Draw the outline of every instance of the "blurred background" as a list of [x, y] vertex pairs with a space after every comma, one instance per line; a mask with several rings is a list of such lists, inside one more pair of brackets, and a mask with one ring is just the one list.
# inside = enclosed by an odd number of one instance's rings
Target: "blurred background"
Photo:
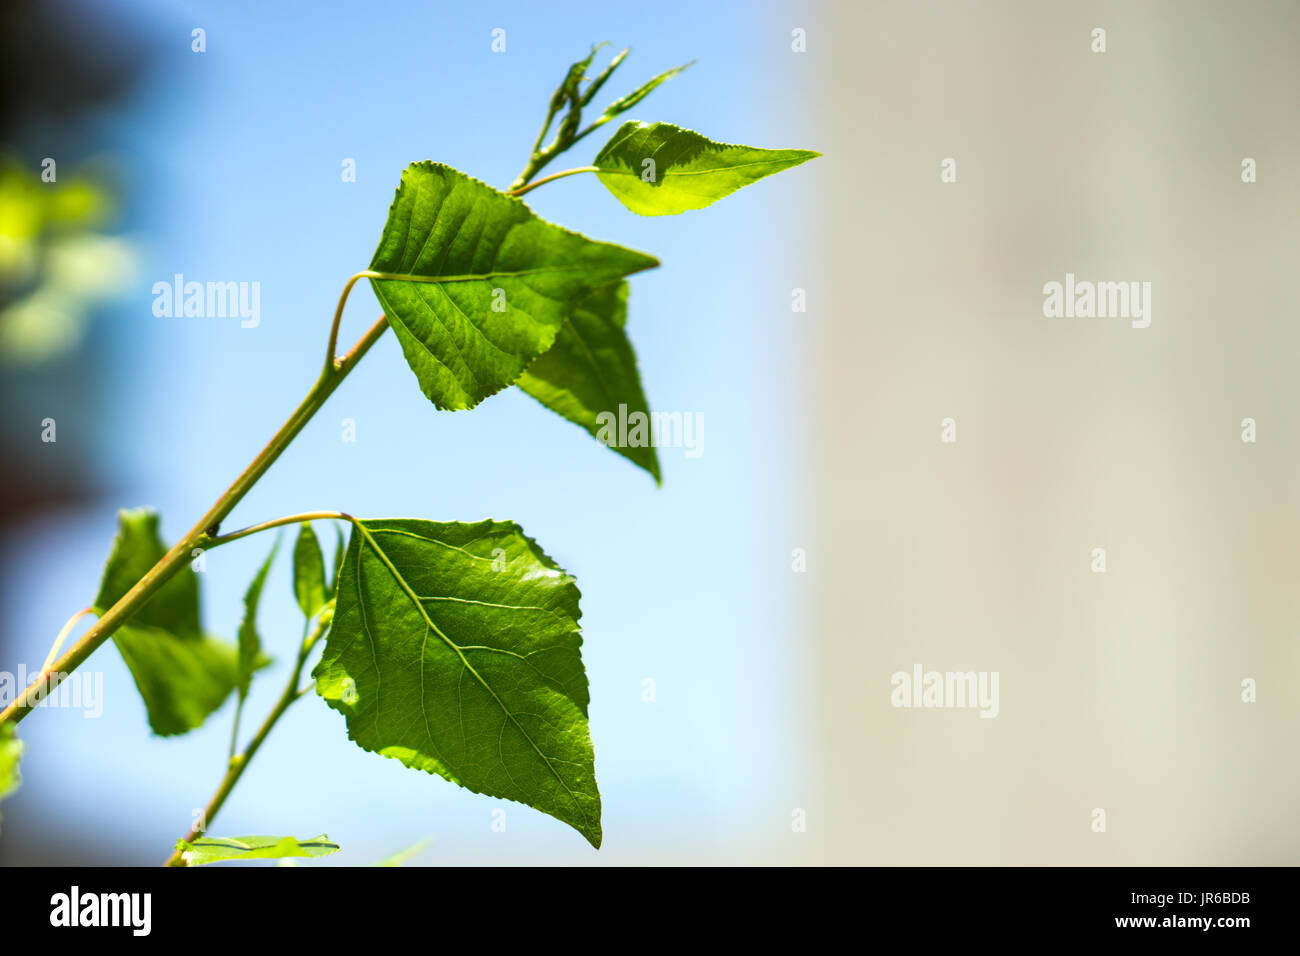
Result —
[[[597, 40], [634, 49], [598, 104], [668, 67], [700, 60], [629, 114], [691, 127], [721, 141], [820, 149], [825, 157], [682, 217], [633, 217], [587, 176], [560, 180], [528, 197], [543, 218], [660, 256], [664, 267], [633, 278], [628, 325], [652, 407], [704, 415], [704, 456], [663, 449], [664, 487], [514, 389], [464, 414], [436, 413], [386, 336], [226, 524], [230, 528], [309, 508], [444, 519], [515, 518], [579, 579], [605, 842], [599, 854], [551, 817], [479, 796], [354, 747], [339, 716], [312, 697], [293, 709], [252, 764], [212, 832], [330, 834], [345, 850], [315, 865], [364, 864], [428, 838], [415, 863], [1287, 864], [1297, 862], [1300, 562], [1300, 393], [1296, 392], [1300, 10], [1291, 2], [666, 2], [654, 5], [483, 3], [230, 3], [217, 8], [85, 1], [6, 5], [0, 227], [0, 351], [6, 460], [0, 552], [0, 668], [38, 668], [63, 621], [92, 598], [121, 506], [155, 505], [173, 539], [224, 489], [310, 387], [341, 283], [369, 261], [402, 167], [432, 157], [502, 187], [520, 170], [557, 80]], [[105, 674], [103, 717], [45, 708], [22, 723], [24, 787], [5, 803], [0, 863], [158, 863], [207, 798], [223, 770], [232, 704], [185, 738], [153, 739], [127, 669], [108, 646], [87, 665]], [[150, 287], [178, 273], [196, 280], [261, 282], [261, 321], [155, 318]], [[891, 707], [891, 674], [924, 670], [999, 673], [999, 714]], [[1079, 279], [1152, 282], [1152, 321], [1044, 318], [1043, 285]], [[261, 537], [210, 554], [202, 577], [207, 628], [233, 637], [243, 591], [271, 542]], [[262, 637], [287, 658], [299, 627], [283, 553], [262, 600]], [[369, 291], [357, 288], [343, 324], [349, 342], [379, 313]], [[271, 707], [288, 661], [255, 681], [246, 721]], [[40, 183], [44, 158], [58, 160], [58, 184]], [[40, 441], [45, 418], [57, 421], [57, 443]]]
[[[826, 166], [837, 185], [830, 235], [831, 313], [818, 323], [818, 598], [824, 808], [830, 859], [896, 864], [1293, 864], [1300, 862], [1296, 741], [1300, 728], [1300, 483], [1300, 322], [1295, 274], [1300, 248], [1300, 132], [1293, 120], [1300, 97], [1300, 7], [1291, 2], [859, 3], [836, 9], [830, 86], [857, 94], [827, 126]], [[926, 671], [999, 672], [999, 715], [891, 707], [890, 676], [921, 664]], [[1078, 280], [1151, 282], [1151, 320], [1044, 318], [1044, 284]], [[1255, 159], [1257, 182], [1242, 182], [1243, 159]], [[1256, 681], [1256, 703], [1242, 702], [1243, 680]], [[1244, 418], [1256, 421], [1256, 442], [1242, 442]], [[956, 182], [941, 181], [944, 159], [955, 160]], [[956, 441], [942, 442], [943, 420], [952, 419]], [[1094, 549], [1105, 549], [1105, 572], [1094, 572]], [[1105, 30], [1105, 52], [1093, 52], [1096, 29]]]

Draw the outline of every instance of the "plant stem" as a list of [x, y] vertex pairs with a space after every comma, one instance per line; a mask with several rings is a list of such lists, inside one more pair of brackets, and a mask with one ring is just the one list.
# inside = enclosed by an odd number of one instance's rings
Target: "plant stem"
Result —
[[[293, 703], [302, 696], [298, 684], [302, 671], [311, 649], [329, 627], [329, 622], [318, 618], [313, 630], [302, 642], [293, 671], [279, 699], [243, 751], [232, 756], [228, 763], [226, 772], [216, 790], [204, 809], [201, 821], [205, 829], [210, 825], [239, 780], [249, 763], [278, 721]], [[165, 862], [165, 866], [185, 866], [181, 850], [177, 847]], [[183, 839], [187, 843], [191, 843], [205, 831], [196, 824]]]
[[[279, 457], [387, 328], [387, 317], [381, 316], [340, 360], [329, 363], [307, 395], [260, 453], [189, 531], [67, 651], [49, 667], [48, 691], [52, 691], [70, 673], [78, 667], [124, 623], [191, 560], [193, 551], [211, 547], [218, 538], [215, 530]], [[0, 723], [18, 723], [32, 710], [45, 692], [45, 678], [38, 678], [0, 714]]]
[[327, 345], [327, 351], [324, 368], [326, 373], [335, 367], [338, 361], [336, 357], [337, 343], [342, 316], [346, 302], [354, 285], [362, 278], [370, 277], [374, 275], [370, 270], [364, 270], [351, 276], [342, 290], [333, 318]]
[[343, 520], [354, 522], [354, 517], [344, 512], [332, 511], [317, 511], [293, 514], [254, 525], [210, 539], [209, 547], [220, 546], [250, 535], [286, 525], [316, 520]]
[[540, 186], [557, 179], [581, 173], [596, 172], [598, 167], [592, 166], [569, 169], [554, 173], [530, 183], [508, 190], [508, 194], [516, 197], [521, 196]]
[[535, 153], [525, 167], [512, 183], [507, 192], [515, 195], [515, 190], [521, 189], [546, 165], [552, 160], [557, 153], [551, 152]]
[[50, 672], [64, 641], [81, 618], [95, 613], [93, 608], [87, 607], [77, 612], [67, 621], [57, 636], [50, 649], [41, 670], [38, 680], [42, 679]]

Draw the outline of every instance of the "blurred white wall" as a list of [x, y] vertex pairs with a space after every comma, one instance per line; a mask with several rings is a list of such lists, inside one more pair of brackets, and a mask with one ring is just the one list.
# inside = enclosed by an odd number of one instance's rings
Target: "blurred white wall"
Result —
[[[1300, 860], [1298, 740], [1300, 733], [1300, 383], [1300, 298], [1296, 291], [1300, 165], [1300, 6], [1287, 2], [1032, 3], [838, 3], [822, 8], [833, 49], [820, 106], [835, 190], [826, 197], [829, 300], [817, 321], [820, 520], [814, 558], [822, 664], [821, 799], [808, 818], [822, 860], [877, 863], [1294, 864]], [[968, 710], [891, 707], [891, 673], [924, 669], [999, 672], [1000, 714], [991, 720]], [[1151, 326], [1120, 319], [1044, 318], [1043, 286], [1071, 272], [1082, 279], [1151, 282]], [[1241, 182], [1244, 157], [1257, 160], [1257, 183]], [[1242, 679], [1257, 680], [1257, 703], [1242, 702]], [[1258, 441], [1243, 443], [1241, 421], [1255, 419]], [[944, 159], [956, 159], [956, 182], [940, 182]], [[941, 442], [942, 419], [955, 419], [956, 442]], [[1106, 549], [1106, 572], [1092, 572], [1093, 548]], [[1106, 832], [1092, 832], [1093, 808], [1106, 811]], [[1106, 30], [1106, 52], [1092, 52], [1095, 27]]]

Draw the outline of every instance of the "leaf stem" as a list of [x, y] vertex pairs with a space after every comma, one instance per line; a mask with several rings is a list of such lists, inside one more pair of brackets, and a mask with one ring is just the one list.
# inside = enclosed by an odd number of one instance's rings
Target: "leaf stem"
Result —
[[[129, 590], [90, 627], [50, 668], [51, 690], [81, 664], [188, 563], [194, 554], [209, 546], [217, 537], [215, 530], [260, 479], [296, 437], [388, 327], [387, 316], [381, 316], [344, 356], [325, 369], [302, 401], [265, 447], [190, 530]], [[46, 691], [46, 679], [41, 676], [0, 713], [0, 724], [19, 722], [34, 708]]]
[[232, 727], [229, 747], [228, 762], [233, 761], [236, 755], [238, 736], [242, 715], [244, 700], [240, 699], [237, 703]]
[[363, 270], [349, 278], [340, 295], [333, 318], [328, 340], [325, 364], [325, 372], [328, 373], [336, 367], [338, 360], [336, 356], [337, 343], [343, 311], [348, 298], [353, 287], [360, 279], [374, 276], [376, 274], [368, 270]]
[[297, 523], [316, 520], [345, 520], [354, 523], [356, 519], [347, 513], [335, 511], [315, 511], [295, 514], [267, 521], [209, 539], [208, 548], [214, 548], [262, 531]]
[[[302, 696], [298, 684], [304, 666], [311, 649], [331, 624], [318, 618], [310, 634], [303, 639], [293, 671], [280, 697], [248, 744], [241, 753], [233, 755], [228, 763], [226, 772], [216, 790], [204, 809], [201, 821], [203, 829], [196, 823], [182, 840], [187, 843], [191, 843], [200, 836], [211, 823], [224, 804], [250, 762], [277, 722], [294, 702]], [[172, 867], [185, 865], [181, 849], [176, 848], [163, 865]]]
[[38, 681], [43, 679], [45, 675], [49, 673], [60, 649], [64, 641], [80, 619], [84, 617], [95, 613], [93, 608], [87, 607], [75, 613], [65, 624], [52, 644], [38, 677]]
[[577, 174], [598, 171], [596, 166], [586, 166], [561, 171], [549, 175], [530, 183], [508, 190], [508, 194], [516, 197], [521, 196], [538, 187], [554, 180]]

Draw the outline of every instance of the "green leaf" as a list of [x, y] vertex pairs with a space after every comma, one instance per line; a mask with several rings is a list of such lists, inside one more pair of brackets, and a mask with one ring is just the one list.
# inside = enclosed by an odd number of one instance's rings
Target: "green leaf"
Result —
[[[148, 509], [120, 510], [118, 529], [93, 606], [100, 616], [148, 573], [167, 550], [159, 537], [157, 513]], [[130, 619], [132, 623], [162, 628], [187, 637], [200, 634], [199, 587], [197, 575], [188, 567], [165, 583], [144, 606]]]
[[[114, 634], [114, 641], [127, 665], [144, 700], [152, 732], [164, 736], [184, 733], [201, 725], [237, 685], [238, 652], [235, 646], [201, 632], [197, 575], [188, 566], [173, 577]], [[145, 509], [119, 512], [119, 529], [92, 609], [101, 616], [167, 552], [159, 536], [157, 513]]]
[[600, 805], [587, 719], [588, 686], [580, 654], [579, 592], [574, 581], [513, 523], [487, 520], [472, 524], [390, 519], [356, 522], [346, 551], [336, 613], [321, 661], [313, 671], [317, 693], [345, 716], [350, 738], [360, 746], [487, 795], [525, 803], [570, 824], [598, 848], [601, 840]]
[[607, 107], [599, 118], [592, 124], [591, 129], [595, 129], [636, 105], [646, 98], [656, 88], [693, 65], [696, 61], [692, 60], [684, 65], [668, 70], [656, 76], [630, 93], [616, 100]]
[[337, 592], [339, 576], [341, 570], [346, 542], [341, 528], [335, 525], [337, 539], [329, 587], [327, 595], [327, 600], [333, 600]]
[[589, 54], [582, 60], [574, 62], [567, 70], [564, 78], [551, 96], [547, 123], [538, 139], [544, 138], [550, 123], [567, 102], [580, 113], [580, 106], [584, 101], [580, 92], [580, 85], [597, 52], [608, 43], [594, 44]]
[[371, 268], [371, 283], [425, 395], [441, 409], [466, 409], [514, 382], [533, 359], [550, 347], [565, 319], [588, 294], [629, 274], [658, 265], [654, 258], [611, 244], [595, 242], [539, 219], [524, 203], [444, 165], [423, 161], [405, 169]]
[[176, 849], [181, 850], [185, 865], [192, 866], [232, 861], [294, 857], [323, 857], [339, 851], [339, 845], [329, 841], [325, 834], [310, 840], [299, 841], [293, 837], [259, 836], [224, 838], [200, 837], [191, 843], [183, 840], [177, 840]]
[[648, 124], [632, 121], [623, 124], [593, 161], [599, 180], [630, 210], [644, 216], [671, 215], [705, 207], [751, 183], [821, 155], [814, 151], [799, 149], [766, 149], [713, 142], [696, 132], [665, 123]]
[[302, 613], [309, 619], [317, 613], [327, 600], [324, 558], [317, 538], [309, 522], [303, 522], [296, 540], [293, 557], [294, 592]]
[[[587, 89], [581, 94], [580, 105], [584, 106], [588, 104], [630, 52], [630, 48], [625, 48], [616, 54], [604, 70], [590, 82]], [[596, 52], [607, 44], [603, 43], [593, 47], [592, 53], [585, 62], [584, 68], [589, 65]]]
[[151, 731], [161, 736], [182, 734], [199, 727], [212, 712], [219, 708], [237, 682], [237, 650], [227, 642], [211, 637], [183, 638], [162, 629], [128, 624], [120, 627], [114, 634], [114, 641], [132, 674], [146, 707]]
[[578, 99], [581, 103], [586, 102], [579, 90], [579, 86], [599, 50], [608, 45], [608, 40], [597, 44], [593, 44], [590, 52], [584, 59], [577, 61], [571, 65], [565, 79], [557, 91], [557, 97], [562, 94], [567, 99]]
[[262, 590], [271, 565], [278, 551], [280, 540], [278, 534], [270, 553], [259, 569], [244, 595], [244, 614], [238, 630], [238, 651], [236, 685], [240, 701], [247, 697], [252, 677], [261, 658], [261, 640], [256, 624], [256, 616]]
[[[628, 283], [624, 281], [595, 292], [582, 303], [565, 322], [552, 347], [533, 362], [518, 381], [519, 387], [549, 408], [598, 437], [603, 427], [600, 417], [603, 413], [618, 414], [620, 404], [630, 413], [640, 411], [649, 418], [648, 405], [640, 381], [635, 354], [624, 330], [627, 312]], [[614, 442], [610, 447], [650, 473], [659, 484], [661, 476], [655, 447], [649, 444], [642, 446], [619, 446]]]
[[17, 790], [21, 782], [19, 767], [20, 759], [24, 749], [23, 743], [16, 737], [13, 724], [0, 725], [0, 802]]
[[433, 842], [430, 838], [420, 841], [413, 845], [390, 855], [370, 865], [376, 867], [401, 867], [408, 861], [422, 852]]

